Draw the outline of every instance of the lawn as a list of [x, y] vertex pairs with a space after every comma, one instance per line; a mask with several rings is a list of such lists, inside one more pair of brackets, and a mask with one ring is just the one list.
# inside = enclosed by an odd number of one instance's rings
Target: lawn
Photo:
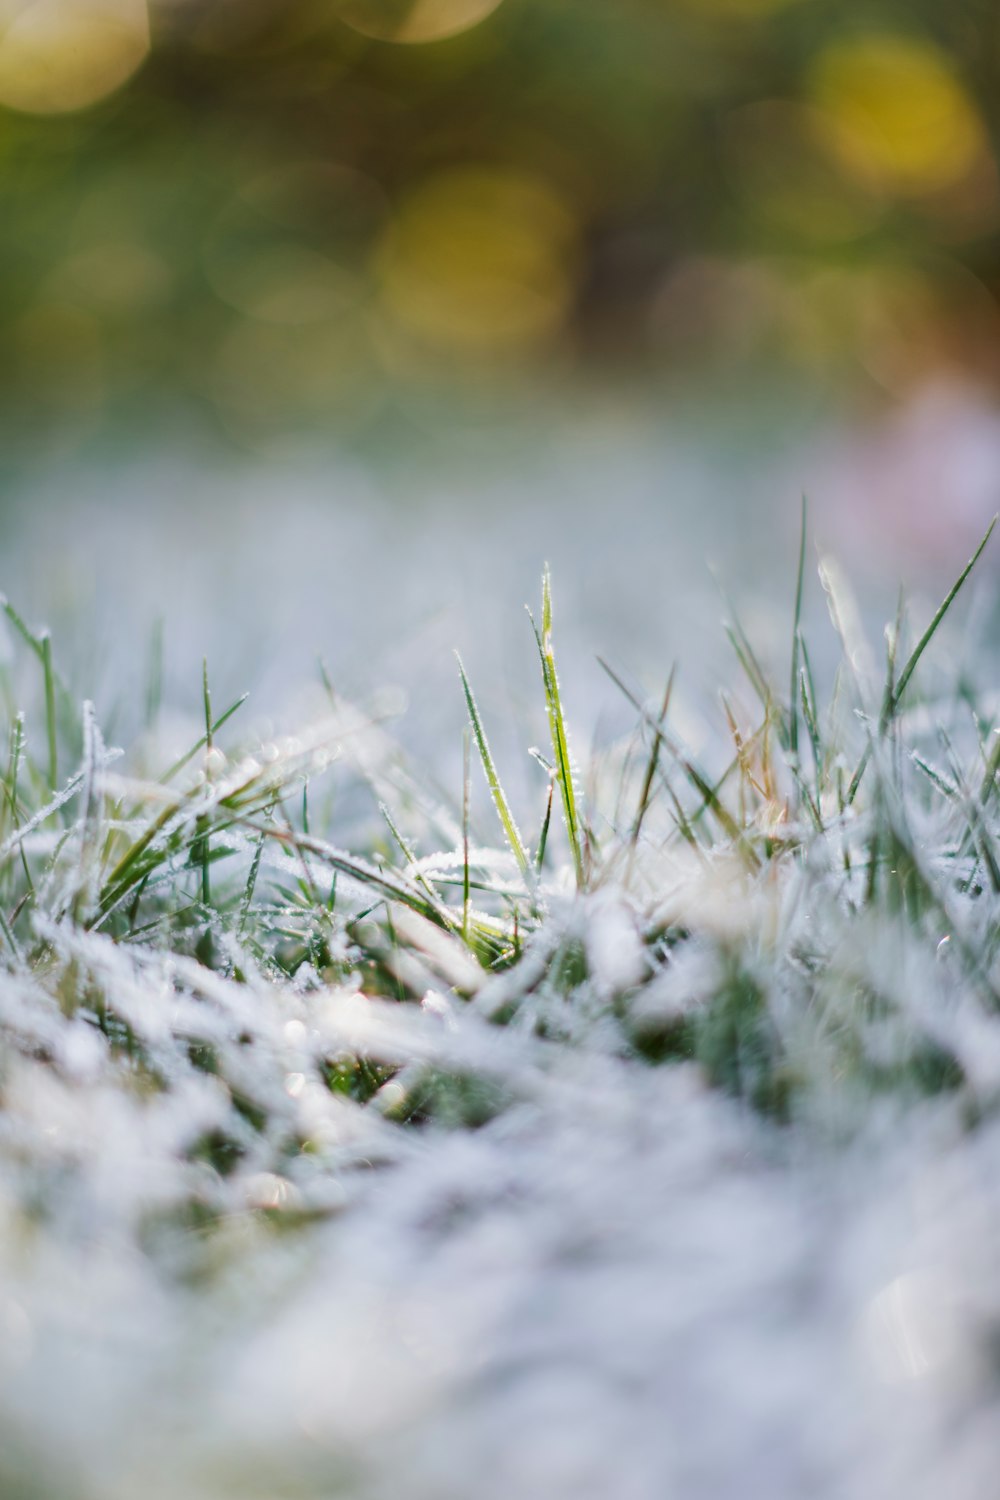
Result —
[[[209, 662], [199, 686], [204, 732], [170, 763], [155, 660], [135, 744], [107, 744], [98, 712], [59, 671], [59, 644], [5, 605], [10, 646], [0, 683], [10, 728], [0, 808], [0, 1492], [15, 1497], [378, 1497], [401, 1491], [431, 1500], [507, 1497], [983, 1496], [997, 1460], [1000, 1197], [995, 1187], [1000, 1079], [1000, 742], [993, 648], [967, 629], [967, 600], [990, 565], [989, 532], [926, 620], [901, 607], [875, 650], [841, 570], [823, 559], [816, 579], [804, 510], [798, 575], [789, 580], [786, 649], [773, 664], [731, 613], [732, 671], [696, 752], [683, 714], [684, 660], [649, 694], [620, 662], [602, 663], [635, 728], [583, 760], [558, 675], [558, 602], [547, 569], [531, 620], [546, 741], [530, 750], [534, 779], [510, 775], [490, 745], [502, 742], [460, 660], [454, 686], [468, 713], [463, 774], [451, 788], [413, 764], [377, 701], [347, 701], [319, 668], [322, 713], [261, 740], [241, 731], [242, 701], [216, 702]], [[804, 636], [806, 591], [824, 590], [839, 664]]]

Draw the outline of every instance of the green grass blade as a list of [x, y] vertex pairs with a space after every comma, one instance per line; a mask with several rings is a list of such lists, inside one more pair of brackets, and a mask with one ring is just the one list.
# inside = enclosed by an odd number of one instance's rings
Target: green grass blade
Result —
[[581, 890], [585, 883], [584, 839], [577, 807], [573, 773], [552, 645], [552, 602], [550, 573], [547, 567], [543, 573], [542, 596], [542, 624], [540, 632], [531, 619], [540, 656], [547, 711], [557, 779], [560, 790], [566, 828], [573, 858], [577, 887]]
[[55, 693], [55, 681], [52, 658], [51, 637], [47, 631], [40, 637], [42, 650], [41, 660], [43, 669], [48, 756], [48, 778], [50, 790], [55, 793], [58, 779], [58, 750]]
[[462, 883], [462, 939], [467, 945], [469, 940], [470, 900], [470, 840], [469, 836], [471, 780], [470, 771], [470, 749], [469, 732], [467, 728], [463, 732], [463, 776], [462, 821], [463, 872]]
[[[211, 744], [207, 733], [193, 744], [190, 749], [168, 768], [159, 778], [159, 784], [166, 785], [185, 768], [199, 751]], [[244, 692], [211, 724], [211, 737], [215, 735], [243, 705], [250, 695]]]
[[439, 900], [428, 897], [422, 889], [403, 875], [375, 867], [365, 860], [340, 850], [315, 837], [302, 834], [290, 827], [282, 828], [275, 825], [259, 825], [248, 819], [244, 825], [278, 842], [300, 855], [309, 854], [331, 869], [376, 893], [381, 901], [389, 900], [402, 903], [443, 927], [453, 931], [455, 924], [451, 913]]
[[0, 597], [0, 606], [17, 633], [37, 657], [40, 662], [43, 658], [42, 637], [33, 632], [13, 605], [4, 597]]
[[792, 756], [798, 758], [798, 734], [799, 672], [801, 648], [801, 618], [804, 588], [804, 580], [807, 537], [807, 500], [804, 494], [802, 498], [800, 540], [794, 609], [789, 707], [788, 747]]
[[6, 916], [0, 907], [0, 930], [15, 959], [18, 964], [24, 964], [24, 956]]
[[770, 696], [762, 669], [750, 644], [749, 639], [735, 615], [733, 622], [724, 626], [726, 635], [743, 670], [755, 693], [765, 708], [769, 706]]
[[894, 696], [893, 712], [898, 705], [921, 657], [943, 620], [959, 592], [973, 570], [986, 547], [997, 524], [998, 517], [994, 516], [984, 536], [967, 564], [936, 612], [927, 628], [912, 652], [899, 677]]
[[988, 803], [996, 782], [997, 775], [1000, 770], [1000, 729], [994, 729], [994, 743], [987, 762], [980, 788], [980, 801], [984, 806]]
[[[384, 801], [379, 801], [379, 810], [391, 834], [411, 869], [408, 873], [426, 892], [433, 902], [438, 900], [437, 893], [431, 883], [417, 867], [417, 859], [414, 849], [399, 829], [393, 818], [390, 810]], [[303, 830], [308, 836], [309, 830], [304, 822]]]
[[821, 737], [813, 692], [811, 675], [805, 663], [800, 666], [799, 681], [800, 698], [803, 717], [811, 745], [814, 763], [815, 778], [818, 786], [822, 765], [822, 754]]
[[124, 852], [106, 879], [102, 888], [99, 906], [99, 916], [104, 917], [137, 882], [149, 873], [144, 857], [158, 836], [181, 810], [184, 804], [182, 800], [173, 800], [165, 806], [144, 831]]
[[461, 659], [456, 652], [460, 675], [473, 733], [480, 759], [492, 798], [507, 841], [525, 878], [530, 877], [530, 864], [527, 852], [516, 825], [494, 763], [480, 713]]
[[540, 877], [544, 863], [554, 798], [554, 780], [550, 779], [548, 789], [545, 811], [539, 837], [535, 860], [535, 866], [536, 876]]
[[266, 835], [261, 831], [257, 839], [241, 901], [238, 934], [241, 942], [244, 938], [248, 927], [253, 898], [259, 874]]
[[651, 800], [653, 785], [658, 765], [660, 750], [663, 741], [662, 728], [668, 716], [676, 672], [676, 665], [671, 667], [653, 741], [645, 771], [638, 804], [630, 835], [630, 844], [633, 855], [638, 845], [642, 828]]
[[[18, 776], [25, 743], [25, 718], [22, 711], [16, 715], [12, 729], [11, 746], [7, 788], [11, 813], [11, 829], [16, 832], [20, 822], [18, 803]], [[34, 883], [23, 842], [19, 848], [19, 854], [28, 894], [34, 898]]]
[[910, 756], [911, 760], [933, 785], [949, 799], [953, 799], [959, 796], [959, 788], [953, 784], [921, 754], [915, 750], [910, 750]]
[[[199, 835], [192, 847], [191, 854], [192, 862], [201, 864], [201, 899], [207, 913], [211, 904], [210, 843], [208, 830], [210, 825], [210, 819], [199, 819], [196, 827]], [[205, 730], [204, 743], [209, 756], [214, 748], [212, 710], [207, 663], [207, 658], [203, 658], [202, 689]]]
[[[715, 788], [705, 776], [648, 711], [637, 697], [603, 658], [598, 656], [597, 660], [603, 669], [627, 699], [638, 711], [649, 728], [658, 736], [672, 757], [680, 766], [702, 797], [702, 808], [687, 821], [689, 827], [705, 808], [711, 810], [726, 834], [735, 842], [745, 844], [742, 829], [718, 797], [718, 788], [739, 762], [734, 760]], [[755, 865], [758, 859], [747, 846], [747, 853]]]
[[152, 727], [158, 719], [162, 701], [164, 661], [164, 627], [162, 615], [154, 623], [151, 634], [149, 653], [149, 672], [146, 695], [145, 720], [147, 728]]
[[40, 809], [4, 839], [0, 847], [0, 870], [13, 850], [23, 846], [24, 841], [39, 827], [58, 812], [75, 797], [84, 780], [84, 772], [77, 772], [64, 787]]
[[51, 638], [47, 629], [34, 633], [15, 608], [5, 597], [0, 596], [0, 606], [17, 633], [36, 656], [42, 668], [45, 704], [48, 761], [47, 776], [50, 793], [56, 793], [58, 775], [58, 754], [56, 692], [56, 678], [52, 657]]
[[[884, 708], [880, 731], [884, 729], [897, 710], [908, 685], [919, 662], [964, 584], [973, 570], [988, 543], [997, 524], [998, 517], [994, 516], [985, 534], [972, 556], [933, 616], [928, 626], [912, 651]], [[870, 742], [864, 752], [852, 779], [847, 796], [848, 805], [853, 803], [871, 756]]]
[[210, 752], [213, 748], [213, 736], [214, 730], [207, 662], [207, 658], [203, 658], [202, 686], [203, 706], [205, 725], [205, 745]]
[[772, 696], [765, 673], [739, 617], [733, 601], [721, 580], [713, 574], [724, 604], [731, 617], [730, 622], [724, 624], [724, 631], [751, 686], [766, 712], [770, 710]]

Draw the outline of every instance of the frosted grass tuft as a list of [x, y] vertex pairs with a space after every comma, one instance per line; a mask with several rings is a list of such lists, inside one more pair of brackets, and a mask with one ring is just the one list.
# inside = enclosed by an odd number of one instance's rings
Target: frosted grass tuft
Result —
[[381, 711], [330, 693], [320, 719], [256, 737], [200, 687], [205, 731], [180, 755], [157, 742], [158, 686], [142, 746], [106, 750], [99, 709], [72, 700], [43, 636], [6, 608], [26, 655], [0, 668], [10, 731], [0, 817], [0, 1491], [30, 1497], [387, 1497], [403, 1487], [418, 1500], [693, 1497], [905, 1495], [980, 1500], [997, 1462], [1000, 1197], [993, 1186], [1000, 1139], [1000, 832], [993, 659], [985, 643], [956, 683], [938, 646], [968, 568], [907, 656], [903, 620], [893, 627], [882, 681], [833, 573], [834, 613], [848, 653], [835, 682], [814, 673], [804, 629], [802, 565], [792, 595], [791, 660], [772, 668], [739, 625], [732, 638], [746, 681], [723, 694], [712, 736], [693, 750], [671, 678], [654, 701], [611, 670], [639, 717], [635, 732], [576, 775], [552, 647], [550, 581], [543, 582], [540, 721], [549, 728], [553, 761], [539, 760], [564, 828], [524, 844], [463, 671], [462, 689], [503, 843], [483, 841], [467, 776], [450, 796], [409, 766]]

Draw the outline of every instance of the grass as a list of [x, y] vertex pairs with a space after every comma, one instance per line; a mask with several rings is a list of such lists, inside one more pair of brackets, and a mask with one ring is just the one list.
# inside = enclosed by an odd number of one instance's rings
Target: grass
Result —
[[[948, 677], [948, 651], [931, 658], [992, 528], [908, 652], [905, 611], [890, 630], [884, 674], [869, 673], [844, 585], [824, 574], [843, 658], [822, 699], [803, 630], [807, 543], [805, 510], [799, 567], [791, 597], [791, 663], [771, 676], [737, 619], [727, 628], [743, 682], [722, 696], [712, 753], [697, 758], [671, 721], [677, 673], [654, 709], [618, 668], [605, 669], [638, 714], [634, 735], [603, 758], [582, 792], [556, 669], [552, 583], [546, 570], [537, 640], [552, 759], [537, 752], [543, 812], [534, 844], [522, 838], [465, 667], [457, 669], [469, 716], [464, 775], [452, 805], [424, 795], [380, 724], [332, 696], [330, 718], [293, 738], [258, 744], [237, 735], [241, 699], [215, 715], [206, 663], [201, 688], [205, 732], [167, 767], [157, 747], [158, 684], [149, 689], [150, 731], [131, 753], [106, 748], [91, 704], [74, 709], [48, 640], [3, 606], [25, 657], [4, 667], [0, 688], [11, 728], [0, 805], [0, 943], [19, 1001], [1, 1019], [7, 1049], [58, 1073], [65, 1027], [100, 1037], [115, 1086], [136, 1106], [202, 1075], [214, 1081], [219, 1119], [181, 1152], [182, 1164], [210, 1162], [214, 1188], [181, 1174], [167, 1218], [220, 1223], [241, 1173], [264, 1170], [315, 1184], [336, 1167], [318, 1103], [313, 1130], [289, 1106], [285, 1052], [261, 1040], [292, 1019], [309, 1034], [294, 1072], [311, 1099], [349, 1100], [384, 1125], [479, 1125], [518, 1093], [515, 1075], [497, 1076], [481, 1033], [471, 1052], [420, 1029], [435, 1005], [551, 1047], [602, 1046], [635, 1069], [693, 1062], [707, 1080], [789, 1128], [810, 1121], [844, 1132], [874, 1098], [906, 1102], [940, 1091], [959, 1100], [970, 1123], [992, 1108], [994, 1097], [967, 1056], [966, 1021], [992, 1025], [1000, 1005], [1000, 829], [995, 792], [1000, 756], [995, 699]], [[370, 834], [361, 847], [340, 847], [336, 812], [346, 796], [370, 798]], [[478, 759], [502, 840], [478, 841], [469, 759]], [[309, 1021], [329, 1000], [339, 1018], [332, 1032]], [[287, 1215], [321, 1212], [319, 1190]], [[24, 716], [21, 693], [41, 705], [40, 720]]]
[[[374, 711], [327, 690], [328, 715], [285, 737], [255, 738], [243, 697], [218, 711], [204, 664], [189, 745], [167, 744], [156, 647], [140, 738], [124, 752], [105, 743], [99, 712], [70, 693], [49, 638], [5, 606], [14, 648], [0, 665], [8, 741], [0, 781], [0, 1349], [0, 1426], [29, 1445], [0, 1451], [0, 1492], [48, 1497], [111, 1493], [359, 1495], [349, 1463], [375, 1463], [371, 1418], [384, 1396], [397, 1438], [426, 1400], [443, 1421], [436, 1357], [462, 1389], [436, 1456], [417, 1442], [414, 1493], [493, 1493], [470, 1422], [516, 1400], [527, 1491], [550, 1434], [539, 1385], [510, 1375], [550, 1334], [559, 1350], [609, 1346], [642, 1376], [623, 1387], [619, 1416], [599, 1357], [575, 1360], [567, 1398], [592, 1376], [618, 1434], [639, 1400], [659, 1432], [662, 1372], [694, 1362], [713, 1398], [686, 1449], [701, 1462], [719, 1450], [716, 1411], [744, 1412], [745, 1381], [720, 1377], [716, 1348], [735, 1350], [733, 1370], [766, 1369], [786, 1264], [790, 1329], [804, 1316], [800, 1288], [824, 1277], [825, 1301], [793, 1352], [804, 1395], [777, 1408], [792, 1452], [830, 1367], [826, 1315], [853, 1293], [858, 1264], [878, 1289], [888, 1275], [866, 1219], [823, 1269], [809, 1236], [794, 1263], [786, 1232], [771, 1236], [772, 1180], [758, 1175], [762, 1141], [771, 1163], [842, 1164], [859, 1194], [875, 1141], [906, 1145], [946, 1126], [972, 1183], [1000, 1125], [1000, 705], [990, 642], [962, 640], [963, 591], [990, 537], [912, 631], [902, 602], [877, 667], [848, 588], [832, 564], [819, 569], [833, 630], [813, 632], [805, 513], [784, 649], [773, 662], [734, 615], [727, 627], [735, 667], [694, 747], [684, 661], [649, 695], [619, 662], [604, 667], [635, 728], [581, 763], [559, 677], [557, 618], [547, 570], [534, 631], [541, 671], [536, 721], [549, 732], [523, 799], [490, 744], [505, 744], [459, 662], [454, 691], [469, 719], [454, 797], [434, 793]], [[927, 1281], [902, 1278], [871, 1308], [867, 1281], [858, 1294], [877, 1333]], [[672, 1459], [673, 1440], [612, 1455], [640, 1485]], [[70, 1412], [90, 1489], [48, 1467]], [[306, 1442], [332, 1359], [336, 1371], [321, 1458]], [[288, 1316], [294, 1336], [287, 1359], [251, 1342]], [[695, 1308], [735, 1307], [735, 1318], [702, 1317], [707, 1353], [687, 1324], [686, 1284]], [[39, 1352], [35, 1387], [13, 1362], [29, 1333]], [[976, 1241], [985, 1200], [976, 1199], [955, 1235]], [[285, 1426], [273, 1415], [288, 1389], [305, 1393]], [[508, 1310], [526, 1343], [509, 1342], [503, 1287], [520, 1288]], [[178, 1392], [154, 1422], [147, 1391]], [[923, 1183], [941, 1182], [939, 1158], [925, 1151]], [[866, 1475], [852, 1469], [843, 1493], [870, 1493]], [[83, 1329], [76, 1301], [104, 1309]], [[911, 1355], [907, 1328], [885, 1358]], [[127, 1446], [149, 1428], [163, 1449]], [[671, 1359], [675, 1317], [685, 1358]]]

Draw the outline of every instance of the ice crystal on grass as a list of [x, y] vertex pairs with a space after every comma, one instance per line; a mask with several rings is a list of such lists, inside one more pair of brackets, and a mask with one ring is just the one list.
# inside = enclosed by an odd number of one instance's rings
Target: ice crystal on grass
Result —
[[1000, 1198], [992, 1187], [1000, 1121], [1000, 794], [992, 701], [967, 680], [951, 686], [932, 648], [969, 569], [912, 648], [901, 619], [889, 634], [884, 679], [872, 680], [842, 583], [825, 574], [846, 661], [832, 686], [814, 679], [796, 586], [789, 696], [774, 686], [741, 625], [730, 629], [744, 685], [722, 696], [716, 738], [695, 754], [675, 720], [674, 677], [655, 709], [612, 668], [640, 718], [634, 739], [583, 775], [569, 762], [569, 709], [558, 689], [549, 579], [538, 636], [552, 757], [537, 755], [539, 822], [515, 818], [465, 673], [459, 680], [505, 847], [483, 843], [469, 778], [453, 799], [425, 790], [381, 718], [330, 693], [321, 719], [288, 738], [254, 738], [214, 711], [205, 670], [203, 734], [168, 764], [152, 735], [115, 761], [90, 705], [75, 713], [47, 640], [7, 609], [35, 674], [36, 718], [16, 660], [2, 667], [11, 728], [0, 805], [0, 1489], [38, 1497], [386, 1497], [404, 1487], [419, 1500], [687, 1495], [982, 1496], [997, 1462]]

